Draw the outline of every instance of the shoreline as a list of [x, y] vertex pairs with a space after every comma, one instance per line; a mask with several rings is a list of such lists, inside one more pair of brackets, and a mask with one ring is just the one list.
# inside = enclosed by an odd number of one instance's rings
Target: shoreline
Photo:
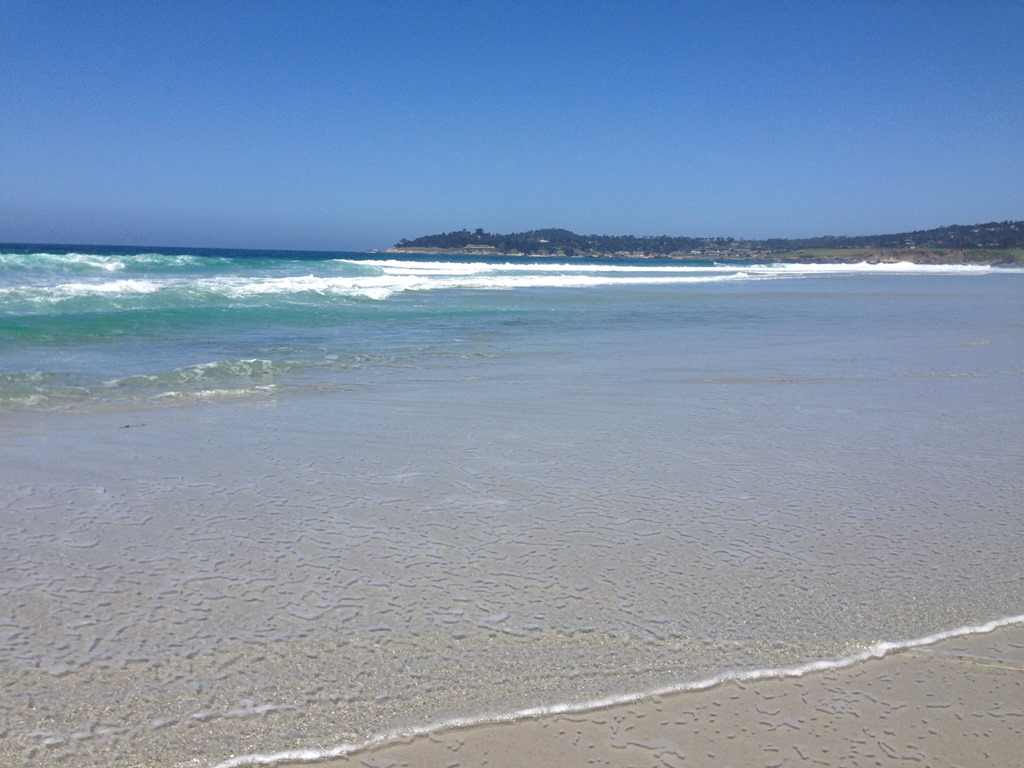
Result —
[[[1015, 616], [902, 642], [881, 642], [846, 658], [813, 662], [794, 668], [723, 674], [701, 681], [584, 704], [539, 707], [477, 722], [460, 721], [435, 724], [328, 749], [232, 757], [213, 766], [219, 768], [267, 765], [314, 765], [324, 768], [359, 766], [468, 766], [603, 765], [607, 766], [709, 764], [744, 766], [782, 766], [796, 754], [804, 761], [833, 765], [887, 764], [904, 761], [939, 760], [941, 765], [1008, 765], [1017, 754], [1024, 732], [1024, 616]], [[990, 728], [974, 728], [979, 718]]]
[[570, 255], [560, 252], [528, 253], [490, 249], [421, 247], [417, 248], [392, 247], [370, 253], [394, 255], [471, 256], [482, 258], [511, 258], [545, 260], [560, 259], [570, 261], [616, 259], [643, 261], [661, 260], [670, 261], [718, 261], [746, 265], [777, 263], [796, 264], [833, 264], [837, 265], [910, 263], [917, 265], [954, 266], [960, 265], [1013, 267], [1022, 265], [1021, 258], [1014, 252], [985, 249], [963, 249], [947, 250], [866, 248], [802, 250], [777, 252], [769, 251], [738, 252], [732, 251], [710, 251], [697, 254], [691, 253], [594, 252], [580, 251]]

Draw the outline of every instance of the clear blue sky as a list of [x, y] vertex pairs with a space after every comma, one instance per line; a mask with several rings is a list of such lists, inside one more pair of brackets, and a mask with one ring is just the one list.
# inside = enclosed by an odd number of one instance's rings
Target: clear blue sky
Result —
[[385, 247], [404, 237], [478, 226], [495, 233], [561, 226], [581, 233], [757, 237], [883, 233], [1024, 217], [1024, 4], [1020, 0], [903, 2], [711, 2], [387, 2], [70, 1], [0, 0], [0, 241], [62, 242], [335, 249]]

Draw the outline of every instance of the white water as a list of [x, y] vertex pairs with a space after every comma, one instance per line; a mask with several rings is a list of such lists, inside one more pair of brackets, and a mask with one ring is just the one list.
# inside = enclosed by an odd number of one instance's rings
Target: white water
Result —
[[240, 755], [218, 763], [211, 768], [243, 768], [247, 766], [274, 765], [283, 761], [312, 763], [339, 757], [348, 757], [392, 743], [402, 742], [457, 728], [466, 728], [561, 714], [577, 714], [662, 696], [710, 689], [730, 681], [749, 682], [770, 679], [798, 678], [808, 674], [843, 668], [903, 651], [926, 646], [951, 638], [988, 633], [1002, 627], [1024, 623], [1024, 615], [993, 620], [978, 626], [957, 628], [914, 639], [901, 641], [879, 641], [862, 651], [842, 658], [820, 660], [784, 669], [761, 669], [723, 673], [707, 679], [668, 686], [652, 690], [608, 697], [581, 703], [567, 702], [528, 708], [500, 715], [475, 718], [458, 718], [375, 735], [361, 742], [341, 744], [322, 749], [304, 749], [265, 754]]
[[[195, 299], [227, 298], [240, 299], [262, 296], [296, 296], [304, 294], [385, 300], [397, 293], [433, 290], [503, 290], [658, 285], [666, 286], [742, 280], [791, 279], [820, 275], [879, 274], [922, 275], [983, 275], [991, 272], [991, 267], [962, 265], [869, 264], [681, 265], [536, 263], [524, 264], [351, 260], [338, 260], [287, 262], [290, 274], [224, 275], [206, 277], [201, 270], [192, 278], [151, 273], [144, 276], [112, 280], [102, 279], [45, 284], [37, 275], [24, 284], [0, 285], [0, 310], [7, 301], [16, 309], [18, 302], [59, 303], [84, 297], [104, 296], [113, 299], [160, 293], [171, 293]], [[103, 273], [125, 270], [124, 260], [72, 254], [65, 257], [40, 256], [41, 262], [60, 261], [96, 267]], [[377, 274], [342, 275], [332, 274], [339, 268], [376, 269]], [[183, 266], [209, 266], [200, 260], [176, 257], [174, 263]], [[312, 264], [317, 267], [317, 272], [304, 272]], [[135, 269], [146, 267], [136, 259]], [[59, 279], [63, 272], [53, 273]]]

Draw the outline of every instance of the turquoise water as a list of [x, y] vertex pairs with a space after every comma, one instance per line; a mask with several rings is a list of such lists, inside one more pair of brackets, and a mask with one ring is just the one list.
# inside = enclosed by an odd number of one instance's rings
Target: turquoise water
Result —
[[856, 655], [880, 641], [901, 641], [1021, 614], [1024, 436], [1024, 272], [998, 269], [863, 265], [848, 267], [592, 261], [500, 263], [377, 254], [287, 254], [50, 247], [0, 250], [0, 570], [0, 695], [9, 725], [0, 737], [0, 763], [15, 765], [214, 766], [241, 756], [307, 750], [312, 755], [444, 721], [470, 721], [660, 690], [713, 677]]
[[[592, 331], [644, 321], [724, 329], [741, 322], [766, 283], [790, 286], [811, 278], [842, 275], [843, 285], [855, 285], [859, 275], [988, 273], [988, 268], [936, 270], [894, 266], [846, 268], [633, 261], [530, 261], [482, 263], [468, 259], [435, 262], [434, 257], [392, 259], [368, 254], [342, 254], [39, 247], [0, 249], [0, 405], [48, 407], [260, 394], [268, 391], [323, 390], [344, 384], [399, 368], [440, 365], [459, 359], [506, 354], [505, 339]], [[650, 295], [669, 301], [650, 304]]]

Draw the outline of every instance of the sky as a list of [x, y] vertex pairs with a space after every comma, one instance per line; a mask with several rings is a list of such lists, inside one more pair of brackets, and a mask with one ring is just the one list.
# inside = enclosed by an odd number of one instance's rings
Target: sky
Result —
[[764, 238], [904, 232], [946, 225], [1024, 219], [1024, 4], [1017, 0], [846, 1], [500, 2], [169, 0], [159, 2], [0, 0], [0, 241], [343, 250], [385, 248], [404, 238], [467, 228], [504, 233], [559, 226], [583, 234]]

